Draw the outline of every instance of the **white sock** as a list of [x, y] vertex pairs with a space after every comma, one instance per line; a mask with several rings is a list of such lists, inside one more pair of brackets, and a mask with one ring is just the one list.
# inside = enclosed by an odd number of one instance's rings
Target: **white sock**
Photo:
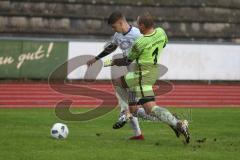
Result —
[[128, 94], [127, 89], [126, 89], [116, 86], [116, 97], [117, 95], [119, 105], [121, 109], [121, 113], [122, 112], [128, 109]]
[[142, 135], [141, 130], [139, 126], [138, 118], [137, 117], [134, 117], [130, 118], [130, 124], [131, 126], [134, 131], [134, 135], [137, 136], [141, 135], [141, 133]]
[[159, 119], [153, 115], [150, 115], [145, 112], [144, 108], [138, 108], [137, 113], [137, 117], [139, 117], [146, 120], [155, 121], [159, 121]]
[[154, 106], [152, 109], [152, 113], [156, 115], [155, 116], [161, 120], [162, 121], [166, 123], [171, 126], [176, 127], [178, 120], [165, 108], [157, 106]]

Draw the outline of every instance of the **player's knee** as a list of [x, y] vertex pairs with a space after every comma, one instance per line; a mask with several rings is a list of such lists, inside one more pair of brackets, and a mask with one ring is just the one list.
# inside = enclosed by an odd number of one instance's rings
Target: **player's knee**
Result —
[[151, 102], [148, 102], [144, 104], [143, 105], [144, 108], [147, 114], [151, 114], [152, 112], [152, 108], [157, 105], [156, 104], [154, 101], [149, 101]]
[[137, 114], [137, 111], [139, 107], [136, 105], [133, 105], [129, 106], [129, 109], [130, 113], [135, 114], [133, 115]]

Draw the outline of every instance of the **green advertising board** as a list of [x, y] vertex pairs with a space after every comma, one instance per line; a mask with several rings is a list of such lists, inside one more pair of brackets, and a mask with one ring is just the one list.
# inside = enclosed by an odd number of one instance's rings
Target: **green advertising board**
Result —
[[[0, 40], [0, 78], [3, 79], [19, 78], [30, 79], [47, 79], [50, 73], [54, 71], [57, 67], [67, 61], [68, 57], [68, 42], [43, 41], [9, 40]], [[67, 74], [67, 68], [64, 68], [58, 78], [65, 78]]]

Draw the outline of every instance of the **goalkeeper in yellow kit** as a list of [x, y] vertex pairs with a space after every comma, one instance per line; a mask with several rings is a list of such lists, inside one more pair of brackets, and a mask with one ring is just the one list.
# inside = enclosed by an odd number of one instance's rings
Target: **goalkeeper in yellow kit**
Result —
[[115, 59], [112, 61], [112, 65], [123, 66], [135, 62], [135, 64], [133, 72], [129, 72], [124, 76], [118, 79], [113, 80], [113, 84], [124, 88], [130, 88], [134, 94], [129, 97], [129, 106], [130, 114], [124, 116], [131, 118], [131, 114], [138, 116], [138, 106], [142, 105], [147, 113], [155, 116], [161, 121], [169, 125], [175, 132], [178, 137], [182, 134], [185, 138], [186, 142], [189, 143], [190, 139], [190, 135], [188, 131], [188, 124], [187, 120], [179, 120], [174, 116], [165, 108], [158, 106], [155, 102], [155, 96], [153, 90], [153, 86], [159, 77], [160, 72], [159, 61], [161, 54], [162, 49], [165, 47], [168, 41], [167, 36], [165, 32], [162, 28], [154, 28], [154, 23], [153, 19], [151, 15], [147, 13], [138, 17], [137, 21], [139, 30], [143, 35], [136, 40], [132, 48], [127, 57], [119, 59]]

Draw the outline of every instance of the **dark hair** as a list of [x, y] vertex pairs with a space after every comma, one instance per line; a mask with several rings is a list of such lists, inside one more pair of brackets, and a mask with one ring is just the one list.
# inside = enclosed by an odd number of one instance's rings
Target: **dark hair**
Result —
[[108, 20], [108, 24], [111, 25], [113, 24], [120, 19], [125, 18], [121, 12], [117, 11], [113, 12], [109, 17]]
[[145, 12], [144, 14], [139, 16], [138, 18], [138, 22], [139, 24], [143, 24], [146, 28], [150, 28], [154, 27], [154, 20], [150, 13], [149, 12]]

